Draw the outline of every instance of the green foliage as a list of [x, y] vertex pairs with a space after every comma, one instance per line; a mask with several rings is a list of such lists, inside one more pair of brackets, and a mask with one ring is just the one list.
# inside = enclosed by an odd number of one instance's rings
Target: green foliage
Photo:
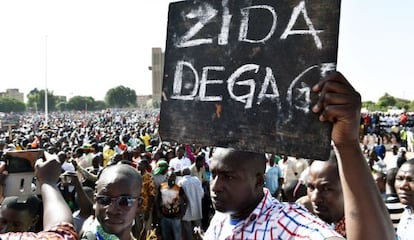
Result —
[[385, 112], [390, 108], [395, 107], [400, 109], [404, 109], [407, 111], [414, 111], [414, 101], [411, 101], [406, 99], [396, 98], [392, 96], [387, 93], [385, 93], [382, 97], [381, 96], [377, 102], [378, 103], [375, 103], [371, 101], [362, 102], [362, 106], [370, 111], [378, 111]]
[[396, 100], [395, 98], [387, 93], [385, 93], [384, 96], [380, 97], [377, 103], [379, 105], [377, 106], [384, 107], [388, 107], [395, 106], [397, 101]]
[[122, 86], [118, 86], [109, 90], [108, 91], [105, 96], [105, 102], [107, 103], [109, 107], [121, 108], [130, 107], [134, 107], [137, 105], [137, 101], [136, 103], [137, 96], [135, 90]]
[[0, 98], [0, 106], [1, 112], [22, 112], [26, 110], [26, 107], [24, 103], [16, 99], [12, 98], [7, 98], [7, 97], [5, 98]]
[[107, 108], [107, 104], [103, 101], [96, 101], [95, 104], [96, 110], [102, 110]]
[[102, 101], [95, 101], [94, 98], [90, 97], [79, 96], [75, 96], [68, 100], [67, 106], [66, 106], [68, 110], [78, 110], [91, 111], [100, 110], [106, 108], [105, 103]]
[[[27, 106], [35, 110], [41, 111], [45, 110], [45, 90], [39, 90], [36, 88], [32, 90], [31, 90], [27, 96], [28, 101]], [[47, 91], [47, 93], [48, 111], [52, 111], [56, 110], [57, 97], [53, 95], [53, 92]]]

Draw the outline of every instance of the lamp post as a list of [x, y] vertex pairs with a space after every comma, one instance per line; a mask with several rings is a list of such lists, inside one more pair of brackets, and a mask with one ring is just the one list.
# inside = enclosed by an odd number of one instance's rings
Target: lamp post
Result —
[[45, 100], [45, 124], [43, 125], [47, 126], [48, 124], [48, 98], [47, 81], [47, 38], [48, 36], [46, 34], [45, 39]]

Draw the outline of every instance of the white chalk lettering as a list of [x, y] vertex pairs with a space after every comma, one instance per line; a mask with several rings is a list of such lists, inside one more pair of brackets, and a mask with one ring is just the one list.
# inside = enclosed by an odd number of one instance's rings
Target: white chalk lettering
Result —
[[175, 43], [176, 47], [180, 48], [189, 47], [195, 46], [203, 44], [211, 44], [214, 40], [211, 38], [197, 39], [189, 40], [192, 38], [209, 22], [217, 15], [218, 11], [210, 5], [204, 2], [198, 9], [194, 9], [186, 15], [186, 18], [191, 19], [196, 18], [200, 20], [192, 27]]
[[323, 78], [327, 76], [327, 74], [331, 72], [336, 70], [336, 64], [334, 63], [322, 63], [320, 69], [321, 67], [321, 75]]
[[[191, 63], [184, 61], [178, 61], [177, 64], [175, 71], [174, 77], [173, 90], [173, 94], [171, 97], [172, 99], [189, 100], [193, 100], [196, 95], [198, 90], [199, 80], [198, 74], [196, 70]], [[182, 87], [183, 74], [184, 66], [188, 67], [193, 73], [194, 77], [194, 80], [193, 89], [189, 95], [181, 95]]]
[[[201, 74], [201, 81], [199, 78], [198, 72], [190, 62], [186, 61], [178, 61], [175, 70], [173, 86], [173, 93], [170, 99], [185, 100], [196, 100], [210, 102], [222, 102], [223, 96], [219, 95], [208, 96], [207, 91], [208, 85], [220, 85], [224, 84], [224, 80], [220, 79], [210, 79], [209, 76], [212, 71], [221, 72], [225, 71], [225, 66], [203, 66]], [[324, 63], [309, 67], [299, 74], [291, 83], [287, 90], [286, 97], [288, 111], [288, 115], [285, 122], [292, 120], [292, 110], [296, 109], [306, 114], [310, 112], [311, 101], [310, 97], [311, 93], [311, 86], [304, 82], [304, 75], [317, 68], [320, 72], [321, 77], [325, 76], [329, 72], [335, 70], [335, 63]], [[250, 72], [259, 73], [260, 66], [256, 64], [245, 64], [236, 69], [227, 79], [227, 90], [231, 99], [245, 104], [245, 109], [251, 109], [255, 98], [256, 82], [254, 78], [240, 80], [243, 74]], [[265, 67], [266, 74], [260, 87], [260, 90], [257, 96], [256, 103], [258, 106], [267, 99], [276, 103], [277, 108], [281, 110], [280, 94], [276, 79], [272, 69], [269, 67]], [[243, 86], [242, 92], [246, 94], [236, 95], [237, 86]], [[187, 83], [183, 87], [183, 82], [184, 68], [186, 68], [186, 75], [185, 79]], [[194, 80], [190, 83], [191, 79], [190, 75], [194, 76]]]
[[302, 82], [301, 83], [301, 87], [300, 87], [296, 89], [297, 93], [296, 97], [295, 98], [295, 103], [294, 107], [299, 110], [300, 110], [305, 113], [308, 113], [310, 109], [311, 100], [310, 98], [311, 88], [306, 83]]
[[[300, 87], [294, 87], [300, 80], [303, 80], [303, 76], [310, 71], [316, 68], [320, 69], [321, 78], [322, 77], [326, 76], [328, 72], [335, 70], [337, 64], [333, 63], [323, 63], [319, 65], [314, 65], [306, 69], [295, 78], [291, 83], [288, 89], [287, 93], [287, 97], [286, 97], [289, 108], [289, 114], [287, 118], [286, 117], [286, 122], [292, 119], [292, 105], [295, 104], [293, 107], [296, 109], [300, 110], [305, 113], [309, 113], [311, 102], [310, 96], [311, 90], [311, 86], [308, 86], [306, 83], [302, 82]], [[297, 94], [293, 100], [293, 90], [296, 90]]]
[[[258, 99], [257, 104], [259, 104], [266, 98], [268, 98], [272, 100], [278, 100], [280, 96], [279, 92], [273, 72], [271, 68], [267, 67], [266, 68], [266, 75], [260, 92], [258, 96]], [[267, 93], [267, 90], [270, 84], [272, 92], [273, 93]]]
[[[257, 73], [259, 69], [259, 65], [255, 64], [247, 64], [240, 67], [228, 78], [227, 82], [227, 86], [230, 97], [235, 100], [246, 104], [245, 107], [247, 109], [252, 107], [253, 98], [254, 98], [255, 87], [255, 83], [254, 79], [249, 79], [241, 81], [236, 82], [236, 81], [242, 74], [246, 72], [253, 71], [253, 69], [255, 73]], [[247, 94], [238, 96], [234, 94], [233, 90], [235, 84], [241, 86], [249, 86], [250, 90]]]
[[[290, 86], [289, 87], [287, 92], [287, 96], [286, 98], [289, 105], [290, 110], [293, 102], [292, 97], [293, 90], [298, 81], [300, 81], [305, 74], [313, 69], [318, 67], [318, 65], [314, 65], [306, 69], [301, 73], [292, 81]], [[309, 104], [310, 106], [310, 102], [309, 100]]]
[[[301, 1], [293, 10], [291, 17], [287, 26], [287, 27], [284, 32], [281, 36], [280, 39], [285, 39], [290, 35], [301, 35], [310, 34], [312, 35], [315, 42], [315, 44], [318, 49], [322, 49], [322, 43], [318, 35], [318, 33], [324, 32], [321, 30], [315, 30], [315, 28], [307, 13], [307, 11], [305, 5], [305, 1]], [[301, 12], [302, 14], [304, 19], [309, 29], [307, 30], [292, 30], [293, 27], [296, 22], [298, 17]]]
[[[267, 41], [267, 40], [271, 38], [275, 31], [277, 23], [277, 15], [273, 7], [265, 5], [259, 5], [255, 6], [252, 6], [244, 8], [241, 9], [241, 13], [242, 17], [240, 26], [239, 37], [239, 41], [247, 42], [252, 43], [263, 43]], [[249, 22], [250, 10], [252, 9], [261, 9], [268, 10], [272, 15], [273, 20], [272, 25], [269, 31], [266, 36], [261, 39], [254, 40], [252, 39], [248, 39], [247, 36], [248, 32]]]
[[227, 45], [228, 43], [228, 39], [230, 26], [232, 15], [231, 16], [229, 11], [228, 4], [228, 0], [223, 0], [222, 2], [223, 12], [222, 17], [223, 21], [220, 33], [218, 36], [218, 44], [221, 45]]
[[[270, 39], [275, 34], [277, 25], [278, 17], [274, 7], [267, 5], [256, 5], [243, 8], [240, 9], [240, 24], [239, 28], [238, 41], [256, 44], [257, 43], [264, 43]], [[174, 41], [174, 45], [178, 48], [192, 47], [207, 44], [213, 44], [213, 37], [205, 38], [194, 38], [206, 24], [210, 23], [217, 24], [212, 21], [217, 15], [219, 11], [209, 4], [202, 1], [199, 6], [193, 9], [187, 14], [182, 14], [188, 19], [196, 19], [200, 20], [191, 27], [190, 27], [188, 31]], [[315, 44], [318, 49], [322, 49], [322, 43], [318, 34], [324, 31], [322, 30], [316, 30], [312, 21], [309, 16], [305, 5], [305, 1], [301, 1], [293, 10], [288, 23], [282, 35], [280, 36], [280, 40], [286, 40], [289, 35], [311, 35]], [[249, 38], [249, 20], [254, 9], [256, 10], [256, 14], [263, 14], [264, 12], [269, 12], [272, 17], [271, 25], [269, 30], [263, 32], [263, 36], [256, 39]], [[232, 15], [228, 6], [229, 0], [222, 0], [222, 15], [220, 31], [217, 38], [217, 44], [221, 46], [229, 44], [230, 27], [233, 15]], [[309, 29], [293, 29], [300, 14], [303, 18], [308, 28]]]
[[222, 84], [223, 82], [223, 80], [212, 80], [208, 79], [208, 74], [209, 70], [220, 71], [224, 71], [224, 67], [222, 66], [206, 66], [208, 67], [203, 67], [202, 76], [200, 83], [200, 90], [199, 94], [201, 102], [202, 101], [220, 101], [222, 100], [222, 96], [206, 96], [206, 89], [208, 84]]

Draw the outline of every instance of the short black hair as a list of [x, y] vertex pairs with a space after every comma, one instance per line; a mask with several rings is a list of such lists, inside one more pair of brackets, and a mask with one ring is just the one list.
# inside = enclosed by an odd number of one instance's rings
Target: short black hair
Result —
[[35, 217], [36, 215], [40, 215], [41, 205], [41, 201], [37, 196], [32, 194], [27, 196], [26, 199], [21, 200], [18, 196], [11, 196], [4, 198], [4, 199], [1, 205], [1, 208], [8, 208], [13, 209], [19, 211], [28, 211], [30, 215], [30, 216]]

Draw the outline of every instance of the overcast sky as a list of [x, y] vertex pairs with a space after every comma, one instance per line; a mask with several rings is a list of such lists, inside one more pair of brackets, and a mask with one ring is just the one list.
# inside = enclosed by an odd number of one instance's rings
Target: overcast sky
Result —
[[[76, 95], [91, 96], [100, 101], [108, 89], [121, 85], [134, 89], [137, 94], [151, 94], [151, 72], [147, 69], [151, 62], [151, 47], [165, 47], [168, 4], [167, 0], [152, 0], [148, 1], [128, 0], [72, 0], [68, 1], [54, 0], [0, 0], [0, 91], [10, 88], [17, 88], [26, 95], [33, 88], [45, 88], [46, 78], [48, 89], [56, 95], [65, 95], [69, 97]], [[414, 0], [342, 0], [338, 63], [338, 70], [342, 71], [362, 95], [363, 100], [376, 100], [386, 92], [394, 96], [414, 100], [414, 87], [411, 87], [414, 50], [414, 32], [411, 27], [414, 22]], [[47, 61], [45, 56], [46, 50], [47, 41]]]

